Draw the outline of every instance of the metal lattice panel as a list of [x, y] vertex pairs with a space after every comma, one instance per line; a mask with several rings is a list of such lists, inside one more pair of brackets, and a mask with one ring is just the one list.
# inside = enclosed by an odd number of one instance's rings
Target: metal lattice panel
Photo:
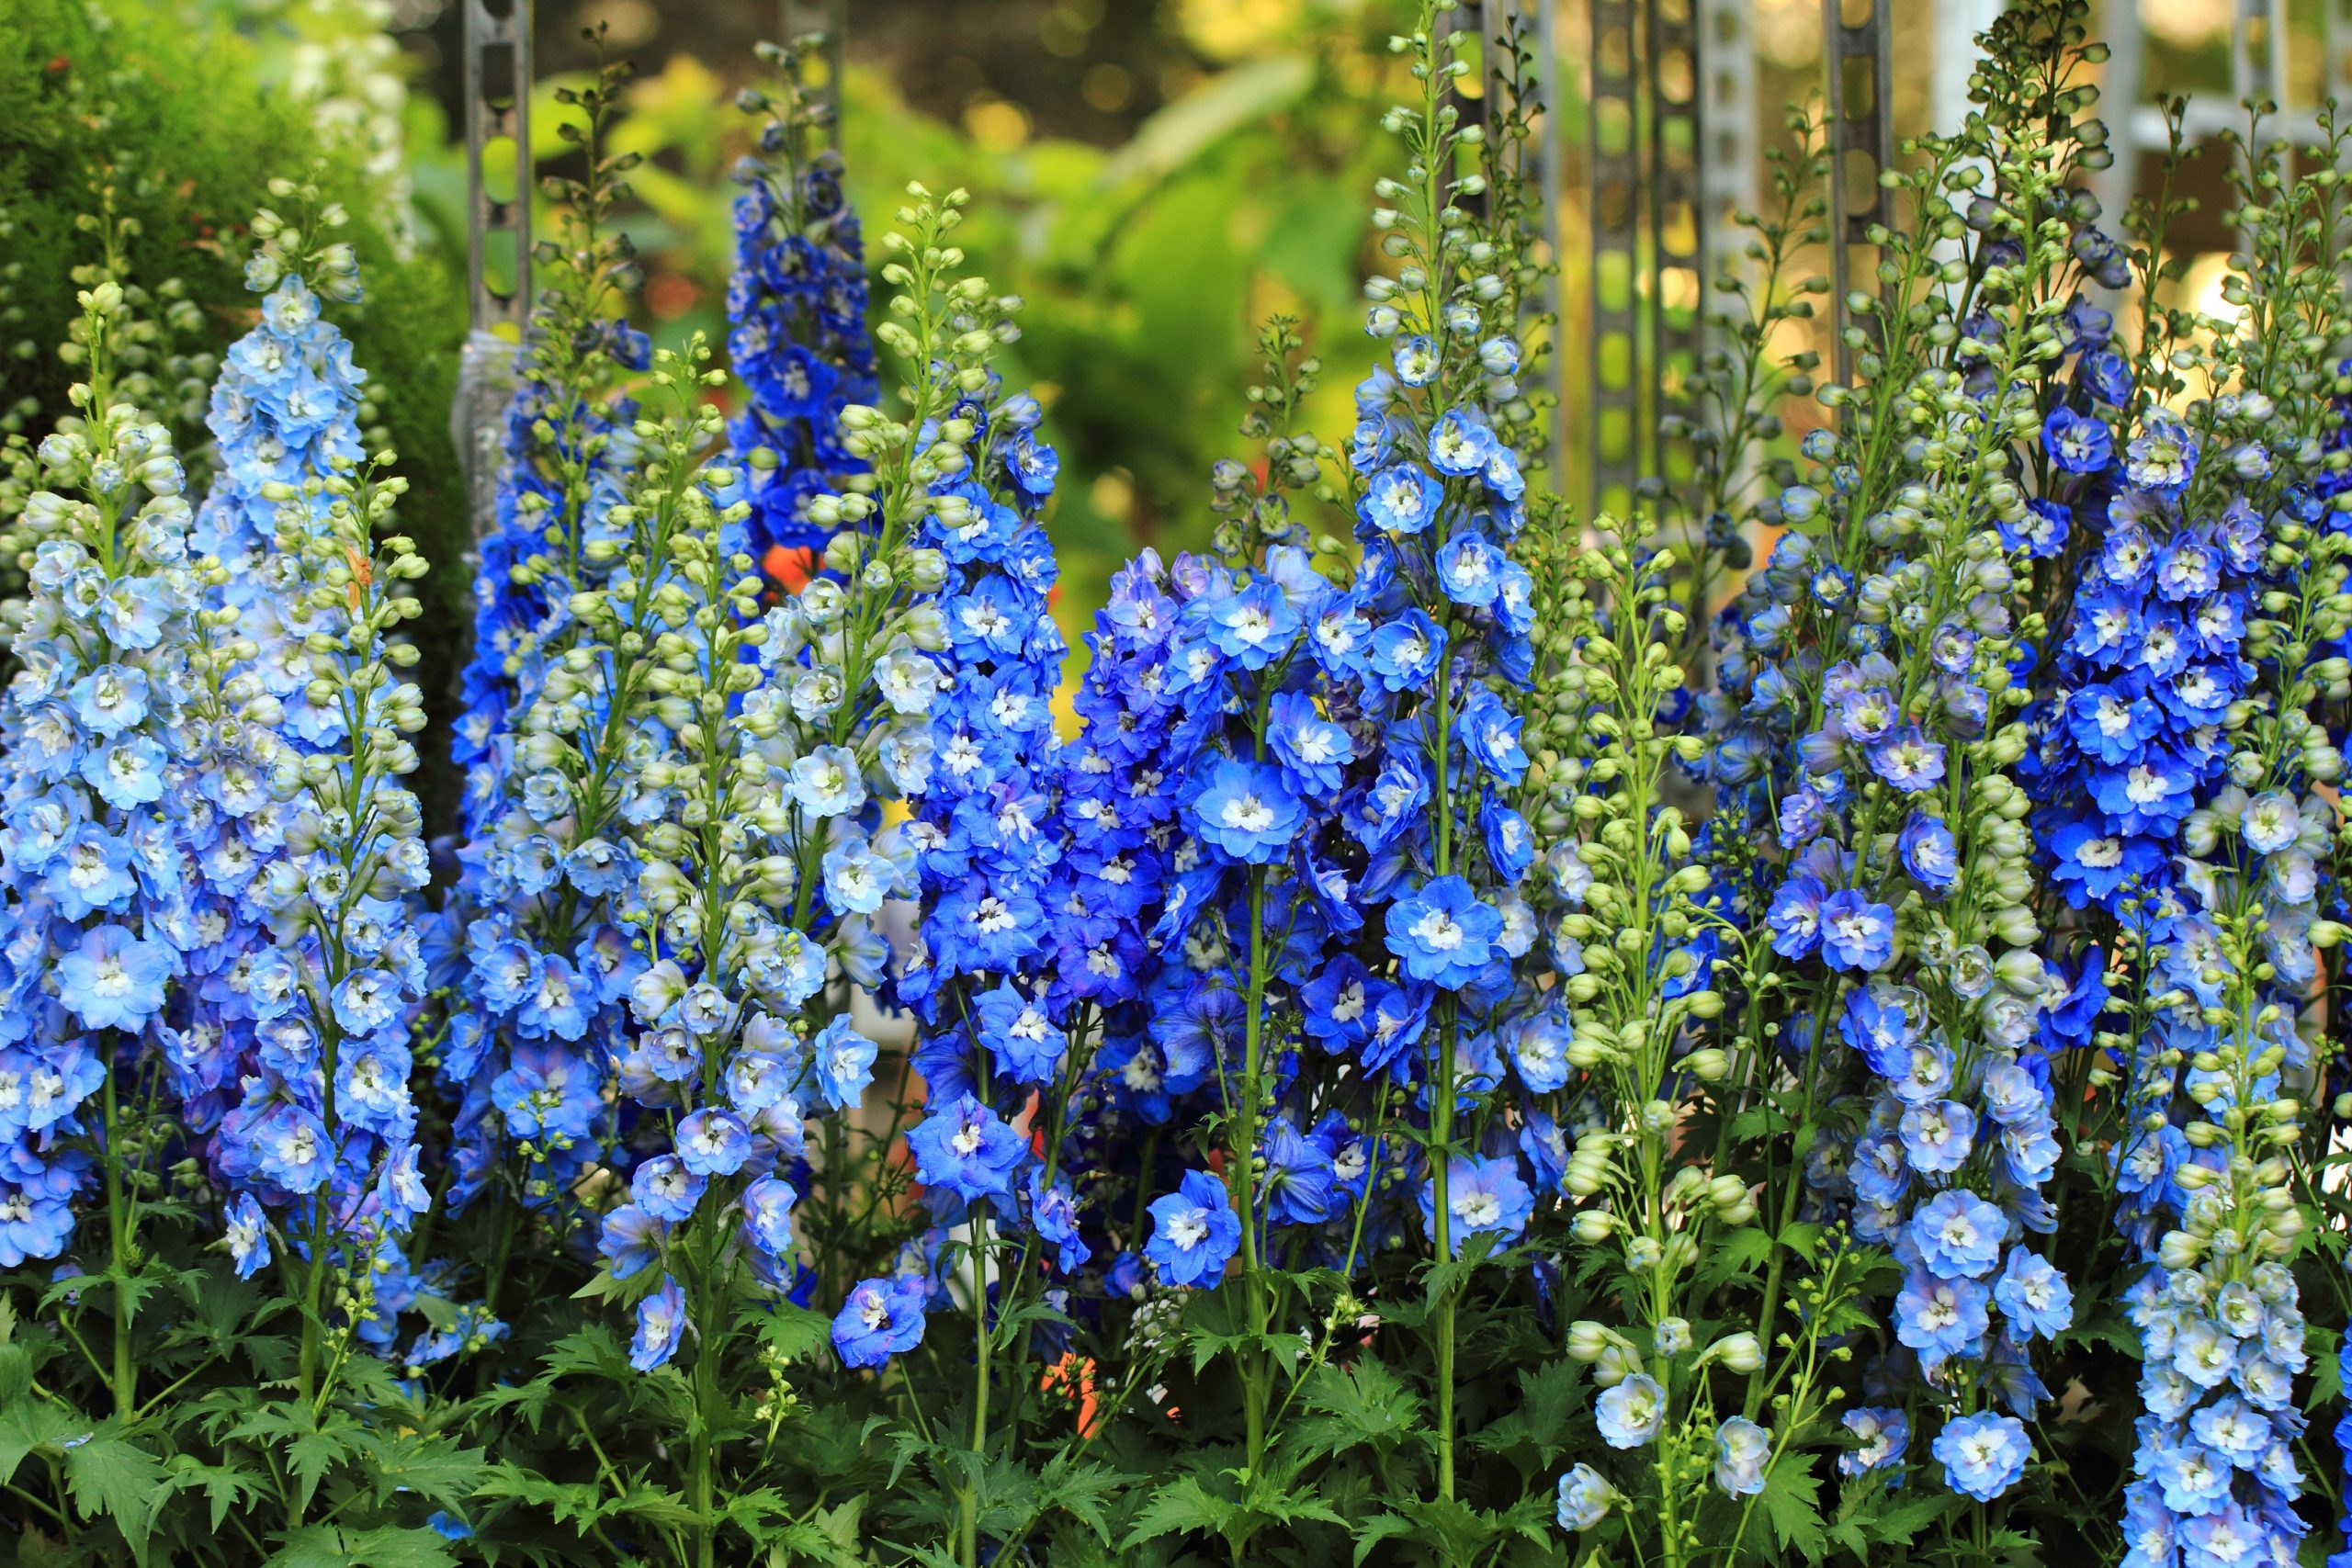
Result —
[[[1721, 6], [1710, 12], [1697, 0], [1593, 0], [1590, 63], [1590, 403], [1588, 411], [1594, 511], [1629, 516], [1639, 502], [1644, 480], [1660, 475], [1675, 457], [1661, 430], [1702, 355], [1710, 253], [1733, 211], [1747, 205], [1739, 186], [1713, 184], [1708, 172], [1718, 161], [1707, 140], [1706, 102], [1713, 93], [1705, 27], [1745, 23]], [[1752, 66], [1743, 47], [1732, 51], [1738, 62], [1727, 96], [1752, 100]], [[1743, 147], [1751, 132], [1734, 105], [1731, 134]]]
[[1629, 513], [1642, 466], [1639, 410], [1641, 368], [1640, 245], [1644, 193], [1637, 85], [1638, 41], [1636, 0], [1590, 0], [1589, 175], [1591, 263], [1589, 280], [1590, 380], [1589, 410], [1593, 512]]
[[[1755, 58], [1750, 0], [1698, 0], [1698, 63], [1701, 68], [1701, 149], [1698, 164], [1704, 248], [1711, 265], [1719, 266], [1742, 254], [1747, 234], [1733, 221], [1736, 213], [1755, 210], [1758, 200]], [[1710, 275], [1702, 283], [1711, 289], [1715, 279]]]
[[[1885, 88], [1892, 79], [1890, 57], [1890, 0], [1824, 0], [1824, 26], [1828, 88], [1833, 319], [1836, 327], [1835, 376], [1840, 385], [1851, 385], [1854, 357], [1844, 335], [1849, 323], [1845, 300], [1855, 286], [1854, 263], [1875, 253], [1868, 239], [1870, 227], [1880, 220], [1885, 206], [1876, 177], [1894, 162], [1893, 131]], [[1856, 167], [1857, 159], [1867, 160], [1867, 167]]]
[[1654, 441], [1645, 476], [1663, 477], [1677, 458], [1663, 433], [1666, 414], [1685, 411], [1681, 387], [1698, 370], [1701, 354], [1706, 231], [1702, 220], [1701, 161], [1703, 153], [1699, 24], [1694, 0], [1649, 0], [1645, 77], [1649, 97], [1649, 164], [1645, 185], [1649, 208], [1648, 416], [1643, 423]]
[[814, 53], [822, 67], [821, 79], [807, 83], [808, 96], [822, 109], [822, 121], [831, 142], [838, 147], [840, 96], [843, 62], [842, 47], [846, 30], [847, 0], [780, 0], [779, 24], [783, 41], [788, 43], [811, 35], [820, 39]]
[[[1518, 52], [1521, 82], [1543, 110], [1528, 137], [1519, 147], [1521, 174], [1533, 194], [1532, 209], [1521, 211], [1521, 239], [1548, 264], [1519, 305], [1523, 318], [1544, 317], [1555, 323], [1551, 351], [1539, 357], [1532, 374], [1522, 380], [1527, 391], [1548, 405], [1541, 452], [1525, 455], [1548, 464], [1555, 460], [1560, 438], [1559, 359], [1557, 340], [1559, 232], [1557, 172], [1552, 146], [1552, 78], [1556, 53], [1548, 0], [1470, 0], [1451, 7], [1439, 17], [1441, 32], [1467, 32], [1480, 37], [1486, 85], [1478, 95], [1449, 91], [1448, 98], [1464, 124], [1478, 124], [1492, 131], [1510, 51]], [[1485, 215], [1487, 204], [1483, 197], [1464, 192], [1453, 197], [1465, 211]]]
[[[474, 531], [478, 537], [493, 525], [501, 413], [511, 393], [531, 304], [530, 209], [533, 183], [527, 112], [533, 78], [530, 0], [462, 0], [464, 124], [467, 142], [469, 330], [463, 348], [450, 423], [453, 442], [465, 475]], [[514, 148], [514, 189], [503, 198], [492, 195], [485, 175], [486, 152], [503, 141]], [[503, 288], [492, 281], [489, 263], [493, 238], [511, 257], [511, 272]]]
[[[462, 0], [464, 33], [464, 110], [469, 180], [469, 285], [472, 328], [488, 331], [503, 324], [519, 333], [527, 321], [530, 299], [529, 276], [531, 177], [528, 118], [532, 67], [529, 0]], [[499, 141], [511, 141], [514, 149], [514, 191], [503, 200], [490, 194], [484, 170], [486, 150]], [[511, 243], [514, 257], [511, 285], [503, 290], [491, 282], [486, 263], [493, 236]]]
[[[2181, 125], [2185, 142], [2193, 147], [2231, 131], [2244, 133], [2248, 123], [2242, 101], [2257, 96], [2275, 101], [2280, 113], [2266, 122], [2266, 135], [2284, 135], [2307, 147], [2324, 141], [2318, 107], [2293, 106], [2289, 57], [2291, 41], [2287, 0], [2235, 0], [2231, 15], [2232, 90], [2226, 102], [2217, 95], [2190, 96]], [[2098, 181], [2102, 206], [2112, 219], [2120, 217], [2120, 205], [2135, 187], [2140, 158], [2166, 152], [2170, 134], [2162, 110], [2143, 101], [2143, 48], [2134, 0], [2107, 0], [2105, 34], [2114, 51], [2105, 73], [2106, 114], [2127, 133], [2115, 140], [2115, 164]], [[2324, 61], [2320, 96], [2352, 108], [2352, 0], [2324, 0], [2323, 14]]]
[[1555, 156], [1556, 76], [1558, 54], [1551, 5], [1545, 0], [1527, 0], [1521, 8], [1532, 13], [1532, 32], [1536, 79], [1544, 107], [1544, 119], [1529, 149], [1530, 171], [1538, 196], [1537, 235], [1547, 265], [1532, 297], [1523, 301], [1523, 308], [1548, 318], [1552, 323], [1551, 351], [1541, 360], [1531, 389], [1548, 399], [1550, 412], [1546, 425], [1547, 461], [1555, 472], [1563, 447], [1565, 404], [1560, 393], [1564, 349], [1561, 334], [1560, 283], [1561, 239], [1559, 172]]

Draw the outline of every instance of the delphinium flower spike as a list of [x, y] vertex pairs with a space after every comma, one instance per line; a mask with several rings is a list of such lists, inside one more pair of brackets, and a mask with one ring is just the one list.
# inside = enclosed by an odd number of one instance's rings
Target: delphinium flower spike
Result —
[[11, 1265], [58, 1257], [74, 1235], [77, 1201], [96, 1179], [104, 1189], [103, 1276], [110, 1290], [113, 1348], [107, 1373], [119, 1414], [134, 1407], [138, 1371], [131, 1359], [137, 1208], [153, 1194], [138, 1159], [158, 1145], [149, 1123], [168, 1109], [152, 1099], [156, 1060], [167, 1047], [166, 1009], [184, 953], [198, 942], [183, 881], [187, 857], [166, 800], [179, 751], [189, 644], [204, 583], [186, 547], [190, 514], [168, 432], [112, 392], [112, 334], [123, 327], [123, 289], [109, 280], [79, 291], [83, 380], [72, 394], [77, 413], [38, 446], [41, 480], [6, 539], [26, 574], [27, 596], [6, 612], [15, 670], [0, 709], [8, 749], [0, 759], [0, 1258]]
[[[1056, 984], [1057, 958], [1084, 912], [1059, 797], [1064, 767], [1049, 703], [1067, 646], [1047, 607], [1057, 567], [1037, 513], [1053, 487], [1057, 458], [1035, 434], [1040, 412], [1034, 398], [1000, 396], [993, 380], [956, 405], [947, 426], [969, 427], [970, 469], [940, 488], [962, 508], [926, 515], [917, 537], [947, 565], [935, 602], [946, 636], [935, 653], [910, 646], [886, 656], [878, 674], [894, 715], [929, 720], [929, 772], [907, 835], [922, 894], [922, 923], [897, 993], [922, 1022], [912, 1063], [924, 1081], [927, 1113], [906, 1136], [936, 1228], [959, 1225], [977, 1345], [970, 1448], [988, 1452], [993, 1366], [1004, 1314], [1035, 1275], [1032, 1259], [1066, 1277], [1089, 1256], [1058, 1147], [1071, 1090], [1087, 1067], [1092, 1010]], [[835, 902], [873, 911], [897, 877], [878, 850], [853, 841], [827, 855]], [[1002, 302], [989, 300], [960, 320], [967, 332], [1011, 331]], [[960, 1534], [966, 1562], [980, 1552], [976, 1493], [965, 1488]], [[1040, 1162], [1013, 1125], [1033, 1096], [1046, 1146]], [[1021, 1379], [1011, 1380], [1017, 1420]], [[999, 1280], [992, 1311], [986, 1280]]]
[[809, 516], [809, 503], [863, 466], [846, 446], [840, 414], [850, 405], [872, 405], [878, 396], [877, 365], [865, 321], [868, 291], [859, 217], [844, 197], [840, 154], [817, 143], [830, 130], [831, 106], [807, 89], [802, 77], [816, 52], [815, 39], [760, 50], [777, 78], [773, 91], [745, 90], [737, 100], [745, 112], [761, 117], [757, 154], [745, 159], [736, 176], [746, 188], [735, 203], [736, 256], [728, 293], [729, 361], [751, 392], [747, 405], [728, 427], [731, 459], [742, 472], [752, 510], [746, 524], [751, 552], [772, 578], [809, 566], [771, 552], [820, 550], [831, 530]]
[[[1368, 816], [1392, 826], [1367, 841], [1374, 867], [1355, 891], [1380, 929], [1399, 985], [1428, 1021], [1418, 1047], [1429, 1185], [1421, 1199], [1430, 1241], [1441, 1257], [1454, 1256], [1473, 1233], [1491, 1232], [1487, 1247], [1514, 1243], [1529, 1213], [1516, 1148], [1490, 1156], [1476, 1147], [1499, 1074], [1496, 1028], [1514, 1011], [1512, 962], [1532, 944], [1532, 920], [1516, 889], [1533, 855], [1526, 823], [1503, 799], [1525, 769], [1515, 694], [1532, 674], [1530, 578], [1505, 552], [1528, 515], [1519, 456], [1496, 433], [1496, 409], [1519, 398], [1521, 271], [1508, 241], [1470, 221], [1462, 203], [1485, 188], [1491, 174], [1456, 175], [1459, 158], [1483, 156], [1483, 129], [1463, 123], [1446, 85], [1472, 69], [1463, 36], [1436, 36], [1437, 11], [1424, 6], [1418, 31], [1390, 42], [1410, 63], [1419, 102], [1392, 110], [1384, 122], [1403, 144], [1404, 177], [1380, 180], [1375, 221], [1397, 275], [1372, 280], [1367, 327], [1390, 361], [1357, 388], [1360, 420], [1351, 450], [1363, 558], [1351, 595], [1366, 632], [1353, 663], [1378, 739], [1367, 746], [1408, 794], [1372, 786]], [[1444, 1290], [1431, 1316], [1438, 1491], [1453, 1495], [1455, 1292]]]
[[[2028, 1237], [2057, 1224], [2042, 1188], [2059, 1160], [2039, 1026], [2066, 991], [2041, 953], [2026, 794], [2016, 777], [2028, 730], [2018, 719], [2040, 617], [2010, 610], [2038, 513], [2018, 453], [2041, 434], [2042, 386], [2058, 372], [2081, 308], [2075, 291], [2100, 261], [2068, 187], [2091, 144], [2078, 33], [2059, 5], [2007, 16], [1987, 33], [1977, 82], [1992, 102], [2063, 104], [2019, 133], [1925, 139], [1894, 183], [1912, 218], [1889, 234], [1878, 294], [1854, 296], [1857, 385], [1823, 389], [1844, 423], [1804, 443], [1814, 481], [1787, 488], [1775, 509], [1786, 530], [1718, 640], [1719, 722], [1738, 727], [1711, 749], [1711, 773], [1736, 817], [1714, 829], [1753, 933], [1734, 1059], [1743, 1097], [1764, 1091], [1787, 1064], [1800, 1077], [1804, 1170], [1769, 1194], [1776, 1235], [1799, 1215], [1848, 1220], [1856, 1239], [1889, 1249], [1908, 1275], [1893, 1306], [1898, 1351], [1865, 1370], [1855, 1431], [1893, 1432], [1915, 1368], [1954, 1437], [1918, 1432], [1949, 1485], [1981, 1503], [2014, 1485], [2031, 1452], [2022, 1424], [2048, 1393], [2030, 1368], [2030, 1345], [2068, 1325], [2067, 1284]], [[1796, 1266], [1774, 1246], [1757, 1332], [1775, 1347]], [[1899, 1473], [1901, 1444], [1871, 1443], [1864, 1467]], [[1852, 1140], [1817, 1135], [1822, 1111], [1862, 1126]], [[1871, 446], [1888, 429], [1922, 433], [1897, 453]], [[1750, 1416], [1765, 1383], [1750, 1380]]]
[[[426, 972], [413, 901], [431, 879], [419, 803], [402, 781], [418, 764], [413, 738], [425, 724], [422, 692], [396, 673], [416, 663], [416, 647], [391, 635], [420, 610], [409, 585], [426, 571], [408, 539], [384, 530], [405, 482], [385, 474], [389, 454], [296, 487], [278, 482], [277, 553], [292, 560], [314, 619], [308, 636], [308, 700], [322, 716], [311, 747], [278, 750], [271, 791], [290, 807], [282, 846], [259, 872], [252, 896], [268, 913], [275, 940], [248, 990], [260, 1043], [258, 1067], [219, 1134], [222, 1174], [239, 1190], [241, 1223], [252, 1223], [251, 1200], [276, 1217], [303, 1279], [304, 1322], [297, 1387], [309, 1399], [345, 1333], [384, 1346], [409, 1282], [398, 1240], [431, 1204], [414, 1138], [418, 1113], [410, 1095], [412, 1015], [424, 998]], [[342, 1324], [330, 1337], [322, 1315], [332, 1309]]]
[[[621, 572], [632, 525], [625, 509], [641, 457], [635, 409], [619, 384], [648, 365], [649, 342], [614, 310], [636, 274], [632, 249], [616, 219], [637, 153], [611, 150], [610, 123], [627, 72], [608, 64], [590, 85], [558, 88], [558, 101], [579, 111], [557, 128], [587, 159], [582, 177], [544, 182], [560, 214], [559, 235], [538, 255], [540, 289], [505, 425], [494, 525], [479, 547], [473, 651], [465, 668], [451, 761], [464, 769], [458, 880], [431, 933], [435, 972], [454, 971], [437, 1072], [457, 1098], [448, 1201], [458, 1211], [494, 1187], [561, 1230], [577, 1223], [571, 1191], [617, 1129], [605, 1100], [610, 1064], [618, 1055], [632, 957], [612, 907], [633, 880], [621, 824], [638, 801], [635, 769], [647, 749], [615, 702], [615, 666], [628, 657], [582, 615], [581, 595], [601, 592]], [[504, 1281], [485, 1281], [494, 1303]]]
[[[2347, 514], [2323, 465], [2336, 413], [2334, 383], [2286, 345], [2341, 340], [2352, 313], [2333, 267], [2342, 241], [2329, 197], [2312, 188], [2284, 194], [2280, 147], [2248, 147], [2233, 290], [2247, 315], [2240, 332], [2199, 331], [2169, 356], [2215, 389], [2182, 419], [2148, 406], [2121, 446], [2110, 510], [2129, 509], [2100, 563], [2110, 591], [2075, 627], [2078, 641], [2098, 647], [2099, 609], [2136, 609], [2125, 638], [2142, 649], [2229, 639], [2171, 666], [2143, 657], [2162, 716], [2144, 742], [2167, 743], [2188, 783], [2178, 821], [2099, 826], [2170, 840], [2178, 852], [2118, 889], [2115, 946], [2136, 983], [2118, 1002], [2123, 1097], [2113, 1156], [2120, 1220], [2144, 1269], [2124, 1298], [2143, 1341], [2138, 1441], [2121, 1522], [2132, 1568], [2293, 1559], [2307, 1528], [2294, 1505], [2306, 1482], [2296, 1453], [2304, 1421], [2293, 1385], [2308, 1357], [2293, 1259], [2307, 1219], [2295, 1200], [2303, 1136], [2298, 1085], [2312, 1060], [2299, 1013], [2318, 976], [2318, 948], [2336, 946], [2345, 928], [2318, 917], [2319, 868], [2337, 810], [2321, 792], [2344, 773], [2324, 707], [2346, 682]], [[2128, 578], [2115, 569], [2113, 540], [2134, 533], [2146, 544], [2144, 570]], [[2071, 735], [2092, 766], [2098, 738], [2074, 727]]]

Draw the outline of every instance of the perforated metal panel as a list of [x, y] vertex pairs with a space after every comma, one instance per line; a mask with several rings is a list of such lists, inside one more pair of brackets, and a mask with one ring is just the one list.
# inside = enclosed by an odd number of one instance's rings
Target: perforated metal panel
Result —
[[1698, 0], [1698, 65], [1702, 83], [1698, 172], [1708, 274], [1702, 278], [1702, 295], [1716, 282], [1712, 271], [1741, 254], [1747, 235], [1733, 220], [1736, 214], [1756, 209], [1759, 193], [1755, 60], [1751, 0]]
[[1640, 50], [1637, 0], [1590, 0], [1591, 38], [1589, 104], [1589, 191], [1591, 247], [1589, 289], [1590, 378], [1587, 410], [1593, 512], [1629, 513], [1643, 461], [1639, 410], [1642, 370], [1640, 251], [1645, 199], [1637, 77]]
[[1700, 366], [1707, 234], [1702, 218], [1701, 161], [1703, 155], [1699, 28], [1696, 0], [1649, 0], [1645, 78], [1649, 96], [1648, 228], [1650, 243], [1649, 296], [1648, 418], [1642, 423], [1652, 437], [1643, 477], [1668, 478], [1684, 462], [1688, 443], [1670, 438], [1666, 416], [1688, 412], [1681, 388]]
[[[531, 294], [529, 277], [531, 170], [528, 116], [532, 72], [530, 0], [463, 0], [464, 113], [469, 185], [469, 277], [470, 325], [480, 332], [504, 326], [519, 333], [527, 320]], [[492, 196], [485, 180], [485, 151], [499, 141], [511, 141], [514, 151], [514, 185], [507, 197]], [[488, 274], [489, 252], [494, 239], [512, 250], [513, 263], [505, 288], [497, 287]]]
[[[463, 83], [468, 177], [468, 288], [469, 328], [461, 354], [450, 420], [452, 440], [465, 477], [473, 531], [478, 538], [493, 525], [503, 412], [513, 389], [532, 299], [530, 218], [533, 175], [528, 127], [529, 95], [533, 79], [530, 0], [463, 0]], [[513, 186], [504, 195], [493, 195], [486, 177], [486, 154], [502, 141], [513, 147]], [[493, 280], [491, 253], [496, 243], [505, 277]]]
[[[1681, 388], [1702, 355], [1711, 245], [1752, 193], [1752, 179], [1719, 186], [1707, 172], [1722, 151], [1710, 146], [1705, 106], [1720, 90], [1731, 107], [1727, 124], [1740, 163], [1748, 150], [1753, 67], [1745, 51], [1746, 17], [1728, 5], [1702, 7], [1702, 0], [1592, 0], [1589, 117], [1591, 250], [1589, 433], [1593, 510], [1624, 517], [1639, 507], [1646, 480], [1666, 475], [1679, 459], [1666, 421], [1683, 405]], [[1710, 80], [1707, 30], [1720, 28], [1736, 45], [1734, 74], [1722, 85]]]
[[787, 43], [815, 34], [820, 40], [815, 52], [822, 66], [821, 80], [810, 80], [807, 85], [809, 98], [824, 109], [823, 121], [830, 141], [838, 146], [840, 95], [847, 20], [847, 0], [780, 0], [779, 24], [783, 40]]
[[[1555, 323], [1551, 349], [1533, 362], [1532, 373], [1521, 378], [1523, 388], [1550, 409], [1540, 434], [1544, 449], [1521, 457], [1549, 466], [1556, 462], [1560, 440], [1557, 258], [1560, 242], [1558, 171], [1552, 143], [1555, 47], [1549, 0], [1472, 0], [1445, 9], [1438, 17], [1441, 33], [1465, 32], [1480, 38], [1485, 81], [1479, 93], [1449, 90], [1447, 98], [1464, 123], [1491, 128], [1502, 96], [1507, 48], [1516, 47], [1528, 60], [1523, 83], [1544, 110], [1520, 152], [1532, 208], [1521, 214], [1522, 240], [1552, 265], [1519, 299], [1522, 318], [1544, 317]], [[1462, 191], [1453, 197], [1465, 211], [1485, 215], [1489, 208], [1484, 197]]]
[[1867, 235], [1885, 209], [1877, 175], [1893, 164], [1893, 130], [1885, 88], [1892, 79], [1890, 58], [1890, 0], [1824, 0], [1824, 36], [1828, 90], [1832, 276], [1836, 326], [1835, 375], [1839, 385], [1851, 385], [1854, 358], [1844, 332], [1850, 324], [1846, 298], [1875, 267], [1875, 251]]

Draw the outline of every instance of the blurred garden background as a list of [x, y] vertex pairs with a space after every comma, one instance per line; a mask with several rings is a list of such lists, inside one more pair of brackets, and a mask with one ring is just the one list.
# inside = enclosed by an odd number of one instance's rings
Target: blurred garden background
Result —
[[[1338, 441], [1351, 421], [1348, 389], [1368, 361], [1357, 321], [1357, 288], [1376, 260], [1366, 240], [1376, 112], [1400, 87], [1385, 39], [1405, 13], [1385, 0], [856, 0], [849, 7], [842, 136], [852, 195], [878, 229], [909, 179], [975, 193], [967, 245], [994, 284], [1028, 300], [1012, 367], [1044, 400], [1065, 476], [1050, 523], [1064, 569], [1063, 620], [1080, 628], [1114, 565], [1144, 545], [1172, 551], [1206, 540], [1209, 464], [1230, 449], [1262, 319], [1292, 314], [1328, 363], [1312, 427]], [[445, 412], [464, 320], [465, 160], [461, 138], [461, 18], [455, 0], [0, 0], [0, 311], [8, 427], [37, 431], [68, 380], [60, 359], [75, 267], [101, 260], [95, 211], [110, 209], [134, 276], [178, 277], [187, 302], [157, 363], [218, 352], [251, 318], [237, 274], [256, 175], [319, 166], [353, 206], [369, 293], [351, 324], [359, 359], [400, 395], [376, 411], [416, 485], [406, 516], [436, 567], [435, 604], [461, 615], [464, 521]], [[781, 28], [778, 7], [752, 0], [539, 0], [534, 148], [542, 173], [566, 168], [552, 93], [591, 69], [593, 32], [637, 70], [621, 139], [646, 155], [627, 220], [645, 263], [637, 316], [662, 342], [700, 330], [721, 341], [731, 238], [727, 173], [747, 142], [734, 92], [761, 79], [754, 46]], [[1563, 337], [1560, 489], [1585, 495], [1588, 13], [1582, 0], [1561, 0], [1552, 13]], [[2177, 91], [2228, 101], [2231, 0], [2123, 0], [2109, 17], [2142, 28], [2141, 101]], [[1820, 96], [1822, 14], [1818, 0], [1759, 0], [1747, 10], [1756, 69], [1751, 150], [1787, 144], [1789, 113]], [[1894, 6], [1895, 130], [1912, 132], [1965, 85], [1966, 61], [1937, 47], [1938, 10], [1924, 1]], [[2324, 0], [2298, 0], [2290, 85], [2307, 105], [2320, 91]], [[2188, 175], [2219, 213], [2219, 164]], [[201, 445], [201, 404], [178, 409], [184, 436]], [[2209, 219], [2191, 240], [2219, 253], [2227, 232]]]

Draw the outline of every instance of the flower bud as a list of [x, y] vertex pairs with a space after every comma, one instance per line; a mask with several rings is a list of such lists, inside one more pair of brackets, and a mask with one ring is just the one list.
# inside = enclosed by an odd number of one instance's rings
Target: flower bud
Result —
[[1708, 1357], [1735, 1374], [1747, 1375], [1759, 1369], [1763, 1360], [1762, 1349], [1757, 1337], [1752, 1332], [1739, 1331], [1719, 1339], [1709, 1350]]

